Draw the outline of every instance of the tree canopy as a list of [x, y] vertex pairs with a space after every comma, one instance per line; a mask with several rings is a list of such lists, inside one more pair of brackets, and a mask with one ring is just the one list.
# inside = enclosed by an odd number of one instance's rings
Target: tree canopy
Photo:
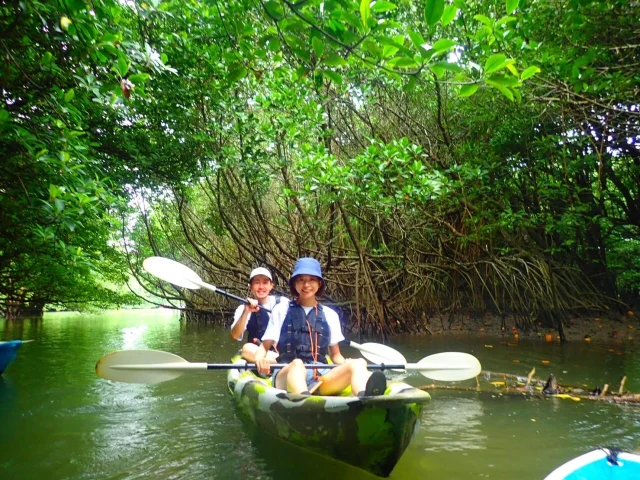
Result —
[[[215, 283], [243, 292], [250, 267], [267, 265], [283, 286], [298, 255], [320, 258], [329, 280], [329, 298], [350, 314], [350, 326], [376, 334], [423, 330], [428, 317], [486, 312], [514, 316], [523, 329], [539, 320], [561, 327], [566, 313], [608, 308], [637, 300], [639, 287], [640, 161], [638, 154], [638, 2], [574, 0], [551, 2], [531, 0], [319, 1], [106, 1], [0, 2], [3, 103], [0, 110], [2, 164], [1, 194], [0, 296], [26, 295], [45, 303], [126, 299], [101, 294], [105, 281], [112, 282], [130, 266], [147, 290], [200, 312], [229, 307], [223, 299], [161, 285], [140, 271], [141, 259], [154, 253], [184, 261]], [[47, 280], [64, 276], [56, 291]]]

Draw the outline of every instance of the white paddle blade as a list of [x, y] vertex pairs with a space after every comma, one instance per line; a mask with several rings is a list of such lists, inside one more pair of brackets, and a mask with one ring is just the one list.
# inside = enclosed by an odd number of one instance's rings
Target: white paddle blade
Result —
[[199, 289], [203, 282], [199, 276], [192, 270], [188, 267], [178, 262], [162, 257], [149, 257], [143, 261], [143, 267], [146, 271], [155, 276], [174, 285], [190, 289]]
[[460, 381], [470, 379], [476, 377], [481, 372], [481, 365], [477, 358], [470, 354], [457, 352], [444, 352], [446, 353], [435, 354], [424, 358], [407, 369], [417, 370], [424, 376], [433, 380], [444, 381]]
[[[129, 383], [155, 384], [177, 378], [183, 374], [183, 370], [156, 369], [150, 364], [160, 364], [180, 366], [186, 366], [190, 363], [178, 356], [167, 352], [153, 350], [129, 350], [110, 353], [102, 357], [96, 364], [96, 373], [101, 377], [108, 380]], [[149, 365], [149, 369], [145, 369], [145, 365]]]
[[[351, 342], [352, 346], [361, 351], [362, 355], [371, 362], [377, 364], [406, 364], [407, 360], [401, 353], [394, 349], [385, 345], [376, 343], [367, 343], [360, 345]], [[393, 371], [399, 372], [403, 372], [404, 370], [393, 369]]]

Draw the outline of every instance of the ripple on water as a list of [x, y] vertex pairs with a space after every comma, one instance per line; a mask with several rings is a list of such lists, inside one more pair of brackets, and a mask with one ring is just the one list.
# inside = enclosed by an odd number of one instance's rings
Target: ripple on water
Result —
[[476, 398], [467, 398], [438, 396], [436, 401], [432, 401], [424, 411], [421, 421], [422, 426], [419, 434], [421, 438], [420, 442], [425, 445], [424, 451], [437, 451], [441, 450], [454, 451], [477, 450], [486, 448], [486, 434], [481, 430], [483, 413], [483, 407], [481, 401]]

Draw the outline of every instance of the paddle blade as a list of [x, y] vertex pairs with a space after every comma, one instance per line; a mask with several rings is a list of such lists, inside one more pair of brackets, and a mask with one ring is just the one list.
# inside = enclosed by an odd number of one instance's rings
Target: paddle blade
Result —
[[192, 270], [188, 267], [178, 262], [162, 257], [149, 257], [143, 261], [143, 267], [146, 271], [155, 276], [174, 285], [190, 289], [199, 289], [203, 282], [199, 276]]
[[433, 380], [444, 381], [460, 381], [470, 379], [475, 377], [481, 372], [481, 365], [477, 358], [470, 354], [457, 352], [446, 352], [428, 356], [419, 361], [412, 370], [417, 370], [424, 376]]
[[[160, 364], [185, 364], [185, 366], [189, 364], [185, 359], [171, 353], [154, 350], [129, 350], [110, 353], [102, 357], [96, 364], [96, 373], [101, 377], [108, 380], [129, 383], [134, 383], [153, 384], [175, 379], [182, 375], [185, 372], [177, 370], [171, 370], [153, 369], [145, 370], [143, 365]], [[141, 368], [132, 370], [117, 368], [120, 366], [135, 366]]]
[[[387, 364], [405, 364], [408, 362], [401, 353], [394, 349], [385, 345], [376, 343], [365, 343], [356, 347], [352, 341], [351, 345], [358, 349], [366, 359], [373, 363], [380, 364], [384, 363]], [[403, 372], [404, 370], [393, 369], [394, 371]]]

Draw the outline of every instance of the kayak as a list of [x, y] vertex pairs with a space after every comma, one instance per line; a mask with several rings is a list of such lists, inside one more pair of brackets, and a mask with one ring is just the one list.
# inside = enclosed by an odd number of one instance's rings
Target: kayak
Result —
[[24, 341], [18, 340], [13, 341], [0, 341], [0, 376], [15, 359], [17, 355], [19, 349], [23, 342]]
[[545, 480], [623, 480], [640, 479], [640, 455], [623, 452], [614, 448], [604, 448], [592, 451], [573, 459], [559, 467], [546, 477]]
[[[327, 396], [294, 394], [272, 387], [270, 379], [263, 379], [251, 372], [235, 369], [228, 372], [228, 387], [240, 408], [252, 421], [269, 434], [310, 451], [339, 460], [382, 477], [389, 475], [403, 454], [417, 430], [423, 405], [431, 399], [428, 393], [401, 382], [389, 382], [384, 395], [361, 398], [352, 396]], [[235, 363], [245, 364], [243, 360]]]

